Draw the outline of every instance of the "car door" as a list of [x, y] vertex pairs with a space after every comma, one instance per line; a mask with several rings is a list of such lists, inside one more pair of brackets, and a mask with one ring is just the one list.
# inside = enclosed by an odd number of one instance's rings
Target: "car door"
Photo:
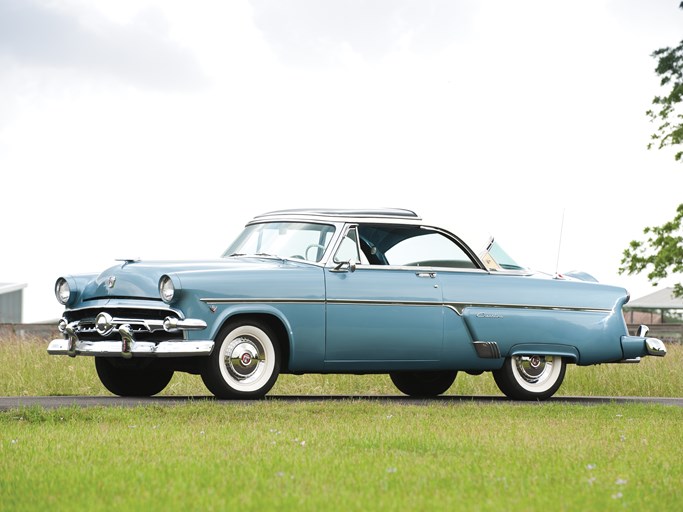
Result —
[[443, 343], [443, 302], [437, 274], [428, 268], [390, 263], [374, 246], [370, 247], [367, 240], [362, 240], [357, 226], [352, 226], [348, 230], [335, 256], [334, 266], [326, 267], [326, 335], [325, 368], [329, 370], [367, 371], [431, 369], [439, 365]]

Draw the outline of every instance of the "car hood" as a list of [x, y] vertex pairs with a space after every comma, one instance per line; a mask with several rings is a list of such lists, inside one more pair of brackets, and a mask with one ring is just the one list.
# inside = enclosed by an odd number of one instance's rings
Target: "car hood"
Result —
[[276, 258], [253, 258], [242, 257], [236, 258], [195, 261], [127, 261], [107, 269], [90, 281], [84, 288], [81, 300], [121, 298], [142, 299], [160, 299], [158, 288], [160, 277], [167, 274], [175, 274], [182, 281], [183, 276], [191, 274], [218, 272], [222, 273], [255, 270], [266, 270], [288, 266], [294, 267], [302, 264]]

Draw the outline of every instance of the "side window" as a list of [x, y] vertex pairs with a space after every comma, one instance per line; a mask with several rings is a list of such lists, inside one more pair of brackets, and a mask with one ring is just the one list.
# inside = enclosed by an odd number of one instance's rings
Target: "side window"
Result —
[[461, 247], [441, 233], [424, 230], [417, 232], [411, 230], [410, 235], [398, 242], [385, 252], [385, 257], [390, 265], [407, 266], [428, 266], [458, 268], [477, 268], [470, 258]]
[[348, 230], [341, 243], [334, 257], [334, 262], [337, 263], [352, 261], [358, 264], [368, 264], [367, 258], [361, 253], [359, 249], [357, 228], [353, 227]]

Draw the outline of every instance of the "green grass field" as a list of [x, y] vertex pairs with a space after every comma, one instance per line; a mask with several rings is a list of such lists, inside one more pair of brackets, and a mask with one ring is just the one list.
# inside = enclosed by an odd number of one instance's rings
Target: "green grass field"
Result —
[[[248, 404], [198, 400], [179, 405], [126, 408], [24, 408], [0, 413], [0, 510], [534, 510], [679, 510], [683, 501], [683, 409], [658, 405], [620, 404], [593, 405], [445, 402], [420, 405], [351, 399], [320, 402], [259, 401]], [[28, 395], [107, 394], [97, 381], [91, 358], [48, 357], [44, 341], [0, 340], [0, 394], [7, 396]], [[584, 368], [570, 367], [561, 393], [574, 395], [647, 396], [683, 396], [682, 346], [670, 346], [667, 358], [647, 358], [639, 365], [608, 365]], [[397, 394], [387, 377], [381, 376], [309, 376], [282, 376], [272, 394]], [[451, 392], [464, 395], [499, 394], [490, 376], [459, 375]], [[200, 378], [178, 374], [165, 394], [207, 396]]]
[[0, 509], [6, 510], [599, 510], [680, 510], [682, 499], [683, 455], [680, 441], [683, 437], [683, 409], [660, 406], [624, 405], [581, 406], [552, 404], [531, 405], [465, 404], [416, 406], [348, 400], [322, 403], [259, 402], [250, 405], [210, 402], [165, 407], [60, 409], [49, 412], [35, 407], [0, 414]]

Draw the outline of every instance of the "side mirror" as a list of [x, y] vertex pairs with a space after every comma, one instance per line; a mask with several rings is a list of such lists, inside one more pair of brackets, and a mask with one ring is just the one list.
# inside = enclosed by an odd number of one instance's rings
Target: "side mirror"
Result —
[[348, 272], [353, 273], [356, 269], [356, 264], [354, 260], [351, 259], [345, 262], [341, 262], [331, 269], [332, 272]]

